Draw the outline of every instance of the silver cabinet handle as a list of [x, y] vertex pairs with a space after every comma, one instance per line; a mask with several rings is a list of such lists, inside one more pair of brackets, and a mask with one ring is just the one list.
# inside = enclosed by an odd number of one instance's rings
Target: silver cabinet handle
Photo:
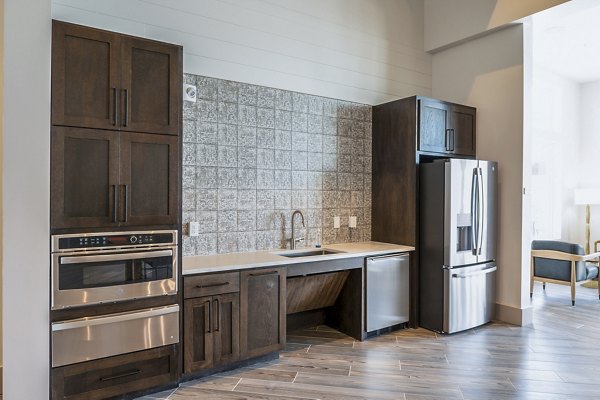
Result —
[[471, 277], [475, 276], [484, 275], [493, 272], [497, 270], [497, 267], [492, 267], [494, 268], [490, 268], [483, 270], [467, 274], [452, 274], [452, 278], [462, 278], [462, 279]]
[[63, 264], [88, 263], [97, 262], [112, 261], [125, 260], [149, 258], [170, 256], [174, 255], [172, 250], [162, 250], [160, 251], [153, 251], [133, 253], [125, 253], [104, 255], [86, 256], [64, 257], [60, 257], [60, 263]]
[[80, 328], [90, 326], [107, 324], [159, 316], [179, 312], [179, 305], [178, 305], [147, 309], [140, 311], [135, 311], [109, 315], [110, 316], [88, 317], [62, 322], [52, 323], [52, 329], [53, 332]]

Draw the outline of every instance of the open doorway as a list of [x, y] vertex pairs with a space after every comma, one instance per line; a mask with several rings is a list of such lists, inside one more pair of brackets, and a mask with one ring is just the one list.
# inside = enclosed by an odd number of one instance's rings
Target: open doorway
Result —
[[[600, 240], [600, 110], [600, 43], [597, 39], [600, 35], [600, 3], [584, 1], [574, 1], [535, 15], [531, 19], [532, 24], [531, 119], [531, 162], [525, 167], [531, 175], [531, 235], [533, 240], [554, 240], [580, 245], [584, 255], [595, 252], [595, 242]], [[535, 282], [533, 292], [533, 307], [538, 310], [542, 301], [551, 304], [563, 297], [565, 307], [570, 306], [568, 287]], [[575, 286], [577, 305], [582, 306], [587, 302], [597, 312], [600, 308], [596, 280]], [[586, 210], [590, 210], [589, 228], [586, 230]], [[588, 277], [594, 278], [591, 271]], [[585, 280], [578, 276], [577, 281]]]

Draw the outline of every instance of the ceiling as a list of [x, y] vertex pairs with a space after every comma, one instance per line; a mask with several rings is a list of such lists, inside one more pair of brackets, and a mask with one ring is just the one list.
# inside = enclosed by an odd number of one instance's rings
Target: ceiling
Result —
[[596, 0], [572, 0], [572, 1], [533, 16], [533, 59], [537, 66], [545, 68], [574, 81], [582, 83], [600, 80], [600, 3]]

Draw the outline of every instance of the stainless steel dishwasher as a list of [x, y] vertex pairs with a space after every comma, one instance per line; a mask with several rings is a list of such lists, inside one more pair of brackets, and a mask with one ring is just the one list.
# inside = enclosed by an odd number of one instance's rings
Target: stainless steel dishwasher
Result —
[[403, 253], [367, 258], [366, 262], [366, 326], [366, 331], [370, 332], [386, 328], [403, 323], [408, 322], [409, 318], [409, 254]]

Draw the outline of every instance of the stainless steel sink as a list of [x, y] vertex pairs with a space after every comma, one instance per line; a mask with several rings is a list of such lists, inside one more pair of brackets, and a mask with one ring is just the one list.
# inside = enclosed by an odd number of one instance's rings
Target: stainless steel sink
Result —
[[290, 258], [303, 257], [318, 256], [332, 254], [344, 253], [343, 251], [339, 251], [327, 249], [315, 249], [313, 250], [298, 250], [279, 252], [273, 253], [281, 256]]

